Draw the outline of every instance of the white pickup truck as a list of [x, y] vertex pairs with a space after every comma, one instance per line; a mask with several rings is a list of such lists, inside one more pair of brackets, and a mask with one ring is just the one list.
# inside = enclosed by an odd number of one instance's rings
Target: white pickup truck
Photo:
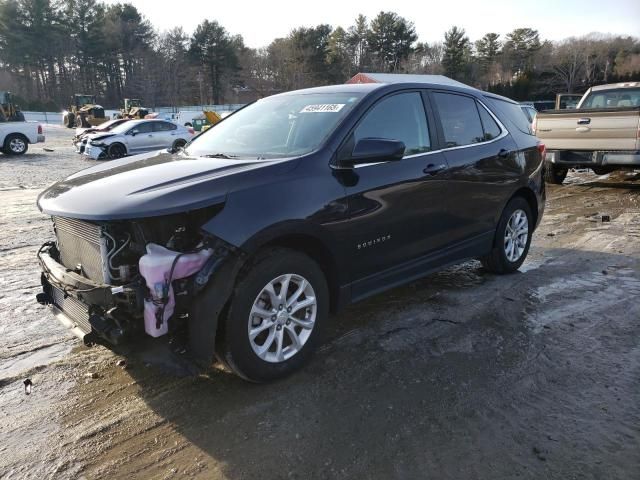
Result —
[[46, 141], [43, 132], [42, 125], [34, 122], [2, 122], [0, 125], [0, 151], [7, 155], [21, 155], [27, 152], [29, 144], [40, 143]]

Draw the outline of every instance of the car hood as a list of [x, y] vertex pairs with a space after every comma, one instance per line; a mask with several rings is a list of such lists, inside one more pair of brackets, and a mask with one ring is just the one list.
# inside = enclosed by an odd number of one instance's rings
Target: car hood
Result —
[[42, 212], [51, 215], [99, 221], [149, 217], [179, 213], [223, 203], [228, 192], [256, 183], [262, 183], [273, 177], [265, 174], [265, 169], [276, 169], [275, 176], [293, 167], [293, 159], [261, 160], [218, 159], [202, 157], [190, 157], [161, 150], [156, 152], [112, 161], [80, 171], [49, 187], [39, 195], [37, 203]]
[[96, 133], [91, 133], [87, 134], [87, 137], [91, 140], [103, 140], [112, 137], [117, 135], [115, 133], [111, 133], [105, 132], [106, 133], [98, 132]]

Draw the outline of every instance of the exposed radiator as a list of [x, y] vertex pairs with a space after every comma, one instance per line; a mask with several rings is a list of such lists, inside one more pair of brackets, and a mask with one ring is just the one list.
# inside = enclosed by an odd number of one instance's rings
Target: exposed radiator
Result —
[[66, 296], [62, 291], [52, 285], [49, 292], [52, 298], [54, 304], [76, 323], [76, 326], [80, 328], [85, 333], [91, 332], [92, 328], [89, 322], [89, 318], [88, 307], [78, 300], [72, 297]]
[[56, 229], [57, 243], [61, 262], [65, 267], [78, 272], [84, 276], [96, 282], [109, 284], [109, 275], [106, 260], [106, 239], [102, 233], [102, 228], [98, 225], [74, 219], [59, 217], [52, 218]]

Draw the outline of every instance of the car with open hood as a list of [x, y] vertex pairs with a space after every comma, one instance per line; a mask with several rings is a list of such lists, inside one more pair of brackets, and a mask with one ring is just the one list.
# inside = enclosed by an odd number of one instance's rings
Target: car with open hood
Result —
[[38, 251], [43, 289], [36, 300], [51, 307], [58, 320], [85, 341], [118, 344], [142, 336], [182, 339], [194, 361], [208, 366], [216, 357], [244, 379], [259, 382], [280, 378], [304, 364], [319, 343], [329, 312], [455, 263], [479, 258], [487, 271], [503, 274], [516, 271], [526, 258], [533, 233], [544, 211], [543, 147], [532, 133], [519, 105], [508, 99], [467, 87], [432, 81], [406, 82], [340, 85], [295, 91], [264, 98], [228, 116], [177, 152], [160, 151], [114, 160], [81, 171], [47, 188], [38, 198], [39, 209], [52, 218], [55, 237]]

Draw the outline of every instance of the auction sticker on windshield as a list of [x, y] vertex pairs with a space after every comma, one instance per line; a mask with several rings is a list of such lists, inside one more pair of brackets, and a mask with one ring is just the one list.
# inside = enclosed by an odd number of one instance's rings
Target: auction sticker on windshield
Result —
[[339, 112], [346, 104], [314, 104], [312, 105], [308, 105], [301, 110], [300, 113], [335, 112]]

